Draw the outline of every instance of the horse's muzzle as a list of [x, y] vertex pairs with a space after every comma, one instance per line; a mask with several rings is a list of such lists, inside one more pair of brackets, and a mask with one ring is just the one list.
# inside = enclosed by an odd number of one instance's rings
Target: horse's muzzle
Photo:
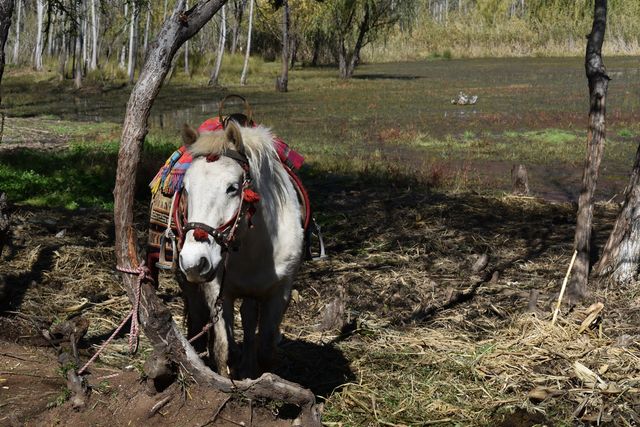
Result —
[[180, 267], [189, 282], [202, 283], [211, 280], [215, 274], [215, 269], [211, 265], [210, 261], [205, 257], [200, 257], [199, 261], [192, 265], [187, 265], [186, 266], [181, 254], [180, 257]]

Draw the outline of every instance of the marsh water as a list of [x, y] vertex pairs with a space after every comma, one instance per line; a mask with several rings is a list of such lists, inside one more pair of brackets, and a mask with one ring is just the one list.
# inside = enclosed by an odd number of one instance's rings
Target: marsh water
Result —
[[[366, 156], [373, 151], [414, 168], [425, 167], [425, 151], [408, 144], [389, 143], [382, 135], [394, 132], [402, 136], [427, 135], [433, 138], [453, 140], [474, 137], [488, 141], [500, 139], [507, 131], [517, 138], [518, 133], [549, 129], [562, 129], [585, 138], [589, 103], [583, 58], [522, 58], [488, 59], [461, 59], [361, 65], [351, 81], [336, 80], [334, 69], [297, 68], [292, 71], [288, 94], [275, 93], [272, 84], [230, 86], [224, 89], [169, 82], [162, 90], [154, 105], [150, 120], [151, 130], [177, 131], [183, 123], [197, 124], [217, 114], [219, 98], [228, 93], [240, 93], [251, 101], [257, 121], [270, 126], [294, 146], [299, 140], [307, 149], [328, 144], [347, 144], [351, 155]], [[607, 122], [610, 136], [628, 145], [620, 164], [612, 164], [605, 159], [598, 198], [608, 198], [621, 192], [631, 166], [640, 131], [640, 61], [637, 57], [604, 58], [611, 79], [607, 101]], [[82, 121], [122, 121], [129, 90], [121, 85], [90, 91], [56, 93], [45, 86], [26, 89], [39, 91], [40, 95], [33, 102], [11, 103], [11, 96], [24, 89], [13, 87], [9, 84], [5, 91], [10, 115], [44, 115]], [[576, 200], [582, 164], [559, 164], [542, 153], [528, 165], [539, 196], [555, 200]], [[500, 175], [498, 179], [486, 183], [500, 190], [508, 190], [509, 172], [513, 159], [452, 158], [444, 159], [448, 168], [471, 167], [482, 180]], [[451, 100], [461, 91], [478, 97], [477, 105], [452, 105]]]

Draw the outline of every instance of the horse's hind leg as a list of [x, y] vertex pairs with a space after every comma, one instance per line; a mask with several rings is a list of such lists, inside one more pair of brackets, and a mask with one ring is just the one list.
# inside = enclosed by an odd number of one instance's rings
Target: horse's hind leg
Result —
[[275, 346], [280, 338], [280, 324], [289, 302], [291, 289], [291, 284], [287, 283], [272, 297], [261, 303], [259, 316], [258, 353], [258, 364], [261, 372], [271, 371], [273, 365], [273, 358]]
[[240, 368], [240, 378], [254, 378], [257, 376], [256, 343], [255, 337], [256, 333], [256, 329], [258, 322], [258, 304], [254, 299], [244, 298], [241, 307], [241, 314], [243, 330], [242, 362]]

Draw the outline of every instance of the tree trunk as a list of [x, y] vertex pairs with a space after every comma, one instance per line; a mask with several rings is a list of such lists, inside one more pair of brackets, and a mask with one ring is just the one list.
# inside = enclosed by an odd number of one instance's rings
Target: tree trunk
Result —
[[[184, 71], [187, 76], [191, 77], [191, 75], [189, 65], [189, 41], [187, 40], [184, 44]], [[188, 0], [187, 0], [185, 4], [185, 8], [187, 9], [189, 8], [188, 4]]]
[[146, 61], [146, 56], [148, 48], [148, 37], [151, 24], [151, 6], [148, 4], [147, 6], [146, 17], [143, 46], [143, 57]]
[[289, 55], [289, 23], [290, 13], [288, 0], [283, 0], [282, 8], [283, 10], [282, 33], [282, 62], [281, 75], [276, 80], [276, 92], [287, 92], [288, 90]]
[[590, 100], [589, 125], [587, 147], [587, 154], [582, 181], [582, 188], [579, 198], [575, 239], [575, 248], [578, 253], [567, 292], [570, 300], [576, 301], [586, 296], [590, 262], [590, 246], [592, 230], [593, 204], [593, 197], [596, 187], [605, 141], [605, 120], [606, 110], [605, 103], [609, 78], [606, 73], [602, 59], [601, 52], [606, 26], [607, 0], [596, 0], [594, 10], [594, 17], [592, 30], [588, 38], [585, 60], [585, 67], [588, 80]]
[[[126, 53], [127, 43], [126, 39], [123, 39], [123, 41], [120, 54], [119, 66], [121, 69], [125, 69], [126, 65]], [[124, 14], [125, 22], [128, 16], [128, 3], [124, 3]]]
[[87, 13], [86, 2], [83, 2], [81, 6], [82, 7], [81, 16], [81, 35], [80, 39], [82, 47], [82, 62], [83, 72], [86, 72], [87, 66], [89, 65], [88, 48], [87, 39], [88, 41], [88, 26]]
[[359, 25], [358, 37], [354, 46], [353, 50], [350, 55], [348, 54], [346, 44], [344, 40], [342, 40], [339, 52], [339, 71], [341, 79], [350, 79], [353, 75], [356, 66], [359, 60], [360, 52], [365, 43], [365, 38], [366, 34], [370, 29], [370, 13], [369, 6], [365, 4], [365, 12], [362, 20]]
[[[117, 265], [126, 268], [135, 268], [140, 264], [137, 249], [138, 238], [134, 225], [133, 213], [136, 175], [141, 149], [147, 130], [150, 109], [170, 68], [173, 57], [182, 44], [201, 29], [225, 2], [225, 0], [211, 0], [199, 2], [189, 11], [185, 10], [185, 0], [178, 0], [171, 16], [164, 22], [143, 66], [138, 80], [131, 92], [125, 116], [119, 152], [114, 193], [115, 249]], [[188, 371], [200, 385], [206, 384], [227, 392], [239, 392], [250, 398], [264, 397], [282, 400], [302, 407], [302, 423], [306, 426], [320, 426], [320, 418], [313, 393], [295, 384], [283, 380], [272, 374], [266, 374], [256, 380], [234, 381], [222, 377], [207, 368], [173, 321], [169, 310], [155, 292], [155, 286], [143, 282], [140, 301], [140, 326], [158, 354], [166, 354], [168, 358]], [[133, 302], [135, 298], [133, 290], [137, 277], [126, 273], [123, 278], [129, 299]]]
[[5, 46], [11, 23], [14, 6], [14, 0], [0, 0], [0, 108], [2, 105], [2, 84], [1, 86], [5, 63]]
[[22, 0], [18, 0], [17, 5], [17, 13], [15, 29], [15, 41], [13, 47], [13, 58], [12, 63], [17, 65], [19, 60], [20, 38], [20, 33], [22, 9]]
[[43, 33], [42, 29], [43, 25], [44, 14], [45, 0], [37, 0], [36, 4], [37, 12], [37, 21], [36, 44], [34, 54], [34, 69], [38, 71], [42, 70], [43, 66], [42, 60], [43, 44]]
[[78, 33], [75, 38], [74, 63], [75, 68], [74, 71], [74, 87], [79, 90], [82, 86], [83, 68], [83, 63], [81, 60], [81, 50], [82, 48], [81, 37]]
[[129, 41], [129, 45], [128, 68], [127, 67], [129, 83], [132, 84], [134, 81], [137, 56], [137, 49], [138, 41], [137, 43], [138, 33], [138, 19], [139, 13], [138, 6], [135, 0], [132, 4], [132, 9], [130, 25]]
[[226, 43], [226, 5], [223, 5], [221, 11], [220, 33], [219, 34], [218, 51], [214, 68], [209, 80], [208, 85], [211, 86], [218, 85], [218, 81], [223, 57]]
[[251, 46], [251, 40], [253, 21], [253, 14], [254, 4], [255, 0], [250, 0], [249, 13], [249, 17], [247, 37], [247, 44], [244, 61], [243, 70], [241, 75], [240, 84], [244, 86], [247, 82], [248, 73], [249, 61]]
[[99, 26], [98, 16], [96, 12], [96, 0], [91, 0], [91, 15], [92, 37], [92, 46], [91, 57], [90, 70], [96, 70], [98, 65], [98, 24]]
[[233, 4], [234, 10], [234, 25], [232, 31], [232, 36], [231, 43], [230, 52], [233, 56], [235, 54], [238, 46], [238, 42], [239, 38], [241, 25], [244, 13], [244, 10], [246, 6], [247, 0], [234, 0]]
[[601, 258], [594, 268], [594, 273], [599, 276], [610, 274], [613, 280], [621, 284], [632, 281], [637, 274], [640, 261], [640, 146], [637, 151], [632, 173], [625, 194], [624, 202], [605, 247]]

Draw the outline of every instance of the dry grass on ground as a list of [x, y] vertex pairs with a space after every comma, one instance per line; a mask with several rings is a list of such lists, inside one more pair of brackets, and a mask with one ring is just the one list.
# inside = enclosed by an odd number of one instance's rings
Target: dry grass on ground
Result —
[[[564, 309], [556, 327], [550, 324], [551, 308], [570, 256], [573, 227], [573, 207], [562, 204], [550, 204], [531, 198], [487, 197], [471, 194], [436, 194], [413, 186], [360, 184], [337, 177], [325, 177], [322, 184], [310, 183], [327, 234], [330, 259], [304, 265], [283, 328], [285, 339], [280, 347], [277, 373], [311, 388], [325, 400], [324, 419], [327, 425], [521, 425], [572, 425], [599, 422], [630, 426], [640, 422], [640, 367], [638, 290], [609, 288], [605, 283], [595, 283], [592, 301], [569, 312]], [[42, 326], [81, 314], [90, 321], [83, 359], [112, 331], [130, 308], [114, 267], [110, 213], [94, 211], [72, 212], [20, 209], [14, 213], [14, 249], [5, 250], [1, 267], [2, 339], [35, 346]], [[126, 355], [126, 337], [120, 337], [100, 359], [100, 372], [117, 373], [127, 365], [139, 368], [150, 347], [143, 339], [141, 352], [132, 359]], [[345, 313], [341, 330], [319, 331], [325, 306], [340, 294], [344, 290]], [[182, 320], [178, 288], [166, 277], [158, 293], [172, 306], [177, 322]], [[604, 238], [616, 208], [601, 204], [596, 210], [598, 236]], [[586, 328], [581, 328], [589, 303], [602, 302], [605, 306]], [[478, 254], [489, 253], [490, 261], [485, 270], [473, 275], [470, 269]], [[105, 410], [116, 396], [99, 393], [90, 411]], [[113, 387], [131, 373], [104, 380], [90, 379], [96, 389]], [[234, 399], [238, 422], [246, 416], [246, 401]], [[28, 417], [35, 423], [50, 415], [18, 412], [13, 417]], [[535, 311], [528, 310], [532, 289], [540, 293]], [[126, 425], [128, 414], [121, 413], [114, 422]], [[143, 209], [136, 222], [142, 232], [145, 222]], [[186, 409], [195, 401], [185, 394]], [[170, 411], [181, 411], [176, 403]], [[65, 228], [64, 236], [54, 236]]]

